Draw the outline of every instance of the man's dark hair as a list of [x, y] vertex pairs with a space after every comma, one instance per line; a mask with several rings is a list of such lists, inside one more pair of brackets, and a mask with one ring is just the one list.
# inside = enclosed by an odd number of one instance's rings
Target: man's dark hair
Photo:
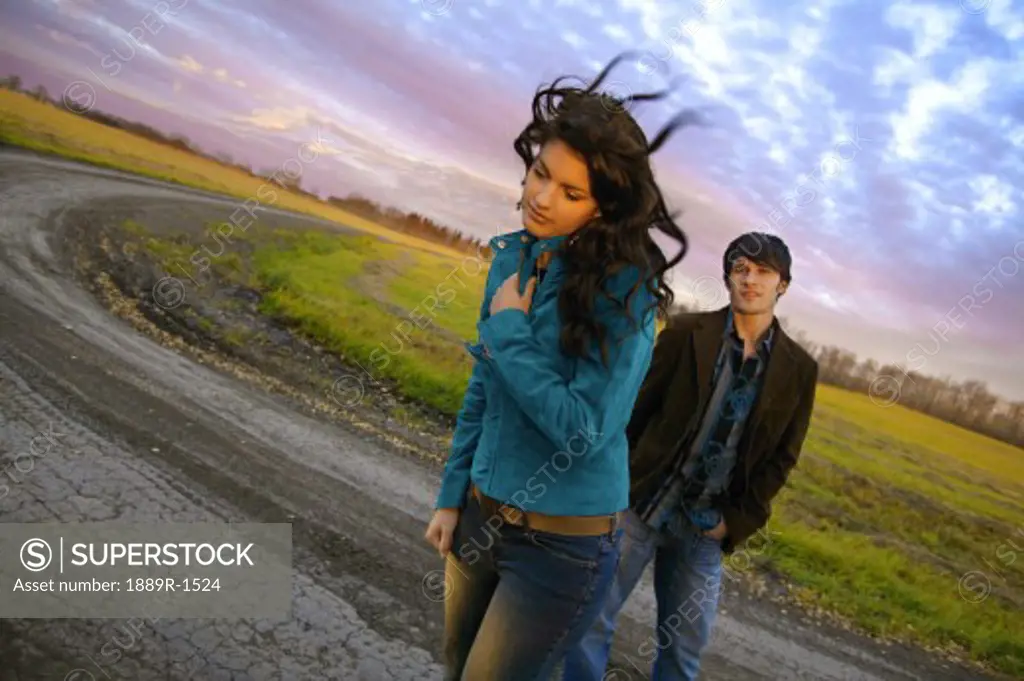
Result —
[[728, 280], [734, 262], [741, 257], [745, 257], [749, 260], [760, 265], [769, 267], [780, 273], [782, 281], [788, 284], [791, 280], [791, 271], [792, 259], [788, 248], [781, 238], [771, 234], [760, 232], [748, 232], [736, 238], [728, 245], [723, 256], [723, 277]]

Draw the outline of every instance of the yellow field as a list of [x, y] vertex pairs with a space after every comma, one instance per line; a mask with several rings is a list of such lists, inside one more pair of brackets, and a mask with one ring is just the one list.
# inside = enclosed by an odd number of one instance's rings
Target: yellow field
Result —
[[[38, 151], [59, 154], [68, 158], [241, 198], [256, 197], [259, 189], [267, 181], [192, 154], [95, 122], [13, 91], [0, 90], [0, 141]], [[444, 255], [458, 255], [453, 250], [432, 242], [396, 232], [310, 197], [289, 192], [274, 184], [277, 200], [265, 205], [308, 214], [348, 226], [376, 236], [382, 236], [404, 246]]]

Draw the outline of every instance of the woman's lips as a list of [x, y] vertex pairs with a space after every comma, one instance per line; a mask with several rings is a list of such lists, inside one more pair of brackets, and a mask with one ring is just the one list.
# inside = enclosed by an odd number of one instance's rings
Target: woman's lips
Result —
[[527, 208], [527, 213], [529, 218], [538, 223], [543, 224], [549, 222], [549, 219], [545, 217], [538, 212], [531, 206], [528, 203]]

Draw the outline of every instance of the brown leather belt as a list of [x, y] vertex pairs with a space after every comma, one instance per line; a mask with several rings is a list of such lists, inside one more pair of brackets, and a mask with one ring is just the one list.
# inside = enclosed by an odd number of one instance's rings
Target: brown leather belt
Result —
[[528, 511], [524, 511], [499, 501], [482, 493], [476, 485], [471, 482], [469, 490], [487, 515], [499, 515], [506, 523], [519, 527], [527, 527], [544, 532], [575, 536], [596, 536], [613, 532], [621, 523], [621, 513], [596, 516], [581, 516], [549, 515]]

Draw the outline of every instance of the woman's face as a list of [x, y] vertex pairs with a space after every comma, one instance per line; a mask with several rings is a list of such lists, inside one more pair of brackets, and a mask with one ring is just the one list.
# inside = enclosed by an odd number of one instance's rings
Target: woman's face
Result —
[[528, 171], [523, 192], [521, 209], [523, 226], [528, 232], [540, 238], [548, 238], [572, 234], [599, 214], [597, 203], [590, 192], [589, 173], [583, 157], [561, 140], [553, 140], [544, 145], [538, 157]]

